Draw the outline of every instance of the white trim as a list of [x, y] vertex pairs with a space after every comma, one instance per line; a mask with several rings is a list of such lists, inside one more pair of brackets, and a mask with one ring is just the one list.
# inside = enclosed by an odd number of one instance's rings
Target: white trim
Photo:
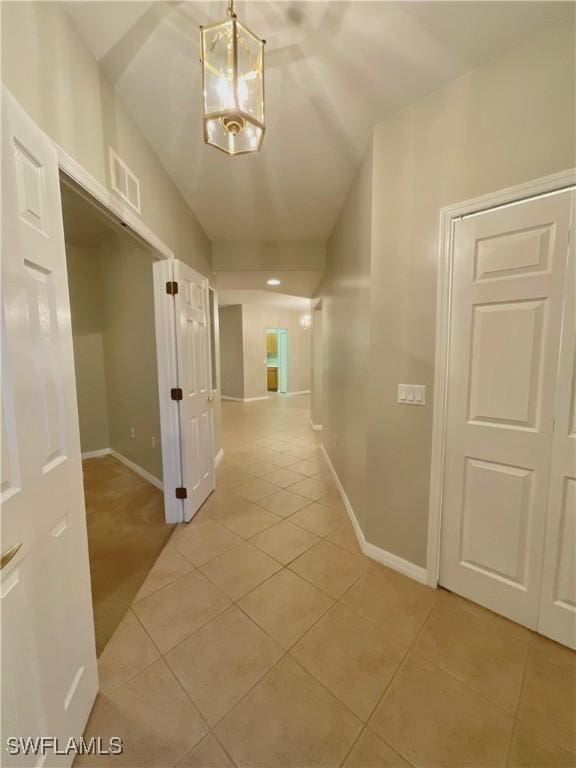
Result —
[[154, 315], [155, 323], [156, 350], [158, 365], [158, 385], [161, 428], [161, 440], [163, 469], [165, 518], [167, 523], [179, 523], [184, 521], [184, 501], [176, 498], [175, 489], [183, 484], [179, 402], [171, 399], [170, 391], [179, 381], [177, 360], [176, 333], [173, 298], [166, 293], [166, 282], [174, 279], [174, 260], [160, 260], [153, 264]]
[[265, 400], [269, 399], [269, 395], [250, 398], [240, 398], [228, 396], [221, 395], [220, 398], [221, 400], [225, 400], [244, 403], [259, 401]]
[[81, 455], [81, 459], [84, 460], [95, 458], [99, 458], [110, 454], [110, 448], [103, 448], [101, 449], [84, 452]]
[[[124, 161], [112, 147], [109, 148], [110, 184], [113, 191], [122, 199], [134, 210], [141, 215], [140, 181], [131, 170]], [[126, 191], [124, 192], [119, 185], [116, 172], [116, 167], [120, 167], [125, 176], [126, 184]], [[131, 201], [128, 191], [128, 182], [130, 179], [134, 183], [136, 191], [136, 201]]]
[[437, 587], [439, 580], [440, 558], [441, 522], [443, 495], [444, 458], [448, 388], [449, 348], [451, 313], [452, 251], [454, 221], [460, 218], [541, 195], [555, 192], [576, 185], [576, 169], [571, 169], [442, 208], [440, 212], [440, 230], [437, 293], [435, 377], [433, 412], [432, 447], [428, 520], [427, 566], [427, 585]]
[[114, 449], [109, 447], [82, 453], [82, 460], [102, 457], [110, 455], [147, 481], [159, 490], [163, 490], [163, 484], [161, 480], [144, 469]]
[[[55, 144], [63, 182], [73, 187], [90, 204], [102, 209], [111, 219], [128, 228], [137, 239], [153, 250], [157, 260], [154, 266], [154, 302], [159, 394], [163, 472], [167, 490], [181, 486], [180, 428], [178, 405], [166, 395], [178, 380], [175, 346], [175, 331], [172, 307], [165, 293], [165, 282], [173, 279], [173, 268], [174, 252], [144, 224], [140, 217], [90, 174], [60, 146]], [[167, 491], [164, 495], [165, 518], [167, 523], [178, 523], [184, 520], [183, 502]]]
[[163, 489], [163, 484], [161, 480], [130, 460], [122, 454], [111, 448], [109, 448], [109, 454], [147, 481], [152, 485], [162, 491]]
[[87, 193], [89, 202], [95, 201], [105, 208], [107, 213], [128, 227], [131, 231], [148, 245], [163, 258], [172, 260], [175, 256], [174, 252], [150, 229], [146, 226], [140, 218], [132, 209], [125, 205], [112, 193], [92, 176], [60, 146], [54, 143], [58, 157], [59, 169], [76, 184], [75, 188], [80, 187], [78, 191]]
[[425, 569], [377, 546], [367, 541], [336, 471], [323, 444], [321, 449], [327, 462], [329, 469], [341, 495], [345, 507], [355, 532], [361, 551], [368, 557], [410, 578], [423, 584], [427, 584], [427, 574]]
[[295, 396], [299, 395], [310, 394], [312, 390], [304, 390], [300, 391], [296, 391], [283, 393], [286, 396]]
[[315, 424], [311, 422], [310, 422], [312, 430], [315, 431], [322, 431], [323, 427], [321, 424]]
[[215, 457], [214, 462], [215, 467], [217, 467], [222, 460], [224, 456], [224, 451], [222, 447], [218, 452]]

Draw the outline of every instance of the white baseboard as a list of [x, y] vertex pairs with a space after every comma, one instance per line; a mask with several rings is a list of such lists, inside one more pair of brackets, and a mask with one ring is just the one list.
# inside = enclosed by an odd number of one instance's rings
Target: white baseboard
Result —
[[323, 427], [321, 424], [315, 424], [312, 422], [310, 422], [312, 430], [315, 431], [322, 431]]
[[224, 400], [245, 403], [258, 401], [267, 400], [269, 395], [264, 396], [249, 398], [239, 398], [228, 396], [221, 395], [221, 400]]
[[361, 550], [366, 556], [423, 584], [427, 584], [427, 573], [426, 569], [389, 552], [367, 541], [357, 519], [353, 509], [335, 469], [323, 444], [321, 448], [331, 473], [340, 493], [347, 512], [353, 527]]
[[81, 459], [83, 460], [102, 457], [110, 454], [110, 448], [102, 448], [104, 449], [99, 449], [91, 451], [83, 452], [81, 455]]
[[218, 452], [215, 457], [214, 462], [215, 467], [219, 465], [219, 464], [222, 460], [224, 455], [224, 451], [222, 447]]
[[126, 457], [113, 449], [110, 449], [110, 455], [122, 463], [137, 474], [146, 480], [155, 487], [162, 491], [163, 489], [163, 483], [161, 480], [130, 460]]
[[163, 489], [163, 482], [159, 479], [115, 450], [110, 448], [98, 449], [100, 450], [86, 452], [81, 455], [82, 460], [101, 457], [108, 455], [110, 455], [122, 463], [137, 474], [142, 477], [155, 487], [162, 491]]
[[287, 391], [286, 396], [294, 396], [307, 394], [311, 394], [311, 390], [303, 390], [301, 391], [288, 392]]

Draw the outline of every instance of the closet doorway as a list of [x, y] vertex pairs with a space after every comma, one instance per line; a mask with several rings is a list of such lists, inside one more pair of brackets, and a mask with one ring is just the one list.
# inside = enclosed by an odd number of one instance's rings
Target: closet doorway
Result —
[[286, 329], [274, 328], [268, 328], [266, 331], [266, 343], [267, 357], [266, 361], [267, 391], [274, 393], [286, 394], [288, 390], [288, 332]]
[[93, 603], [97, 652], [101, 652], [138, 592], [150, 569], [171, 535], [173, 528], [165, 523], [157, 358], [155, 338], [153, 272], [156, 254], [141, 243], [126, 229], [114, 223], [69, 186], [61, 185], [61, 191], [72, 330]]
[[573, 228], [576, 192], [571, 188], [460, 217], [453, 225], [451, 237], [451, 295], [445, 422], [442, 521], [439, 583], [455, 592], [569, 646], [576, 646], [575, 511], [576, 507], [575, 314], [574, 237], [569, 234]]

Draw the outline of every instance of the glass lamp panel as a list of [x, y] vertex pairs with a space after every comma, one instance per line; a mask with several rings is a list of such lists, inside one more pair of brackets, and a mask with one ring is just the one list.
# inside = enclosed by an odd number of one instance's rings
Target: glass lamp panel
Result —
[[242, 130], [235, 134], [228, 131], [225, 127], [221, 118], [215, 117], [206, 120], [206, 137], [207, 143], [211, 144], [221, 149], [231, 155], [240, 153], [253, 152], [259, 150], [263, 135], [263, 130], [259, 127], [247, 121], [245, 126]]
[[252, 116], [261, 123], [264, 119], [263, 108], [263, 53], [264, 43], [239, 22], [237, 22], [237, 29], [238, 41], [237, 45], [238, 57], [238, 98], [240, 110]]
[[226, 21], [221, 24], [202, 29], [204, 88], [204, 110], [206, 114], [235, 109], [233, 71], [233, 21]]

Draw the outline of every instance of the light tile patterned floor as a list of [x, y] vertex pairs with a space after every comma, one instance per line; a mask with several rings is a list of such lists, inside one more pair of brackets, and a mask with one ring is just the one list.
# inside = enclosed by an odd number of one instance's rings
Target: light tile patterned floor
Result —
[[296, 397], [251, 404], [223, 403], [225, 457], [218, 469], [218, 488], [191, 524], [178, 528], [142, 587], [132, 607], [100, 658], [101, 690], [85, 735], [120, 735], [126, 744], [123, 756], [96, 760], [97, 765], [216, 768], [226, 766], [311, 768], [315, 766], [495, 768], [502, 765], [543, 768], [576, 766], [575, 653], [443, 590], [433, 591], [363, 557], [320, 451], [318, 435], [309, 429], [308, 398]]

